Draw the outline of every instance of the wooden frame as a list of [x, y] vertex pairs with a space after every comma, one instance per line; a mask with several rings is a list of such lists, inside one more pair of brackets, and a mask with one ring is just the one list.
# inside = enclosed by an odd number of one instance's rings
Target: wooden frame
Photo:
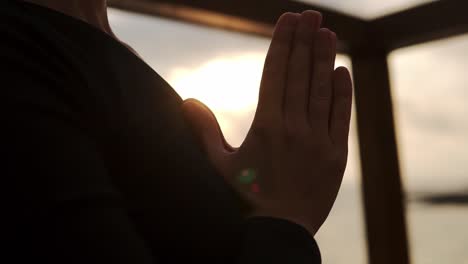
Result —
[[[109, 0], [109, 5], [113, 7], [147, 14], [160, 16], [234, 31], [258, 35], [267, 37], [271, 37], [275, 23], [281, 14], [287, 12], [301, 12], [304, 10], [311, 9], [311, 6], [300, 2], [281, 0], [235, 0], [230, 1], [210, 0]], [[356, 45], [359, 41], [364, 39], [366, 22], [362, 20], [342, 15], [340, 13], [317, 7], [313, 7], [313, 9], [322, 12], [325, 26], [333, 29], [340, 37], [340, 42], [338, 47], [341, 52], [347, 52], [350, 45]]]
[[468, 1], [460, 0], [443, 0], [430, 3], [425, 5], [400, 12], [395, 14], [370, 21], [373, 33], [379, 38], [382, 46], [389, 52], [395, 49], [457, 35], [468, 33], [468, 16], [466, 12], [468, 9]]
[[393, 115], [392, 103], [387, 64], [387, 54], [395, 49], [468, 32], [468, 0], [446, 0], [434, 2], [370, 21], [362, 20], [323, 8], [289, 0], [238, 0], [234, 1], [206, 0], [108, 0], [110, 6], [117, 8], [230, 30], [244, 33], [270, 37], [277, 19], [283, 12], [299, 12], [309, 9], [321, 11], [324, 17], [324, 26], [333, 29], [340, 38], [338, 50], [351, 56], [353, 64], [357, 117], [360, 147], [364, 203], [368, 246], [369, 262], [373, 264], [405, 264], [410, 262], [406, 229], [404, 198], [401, 182]]

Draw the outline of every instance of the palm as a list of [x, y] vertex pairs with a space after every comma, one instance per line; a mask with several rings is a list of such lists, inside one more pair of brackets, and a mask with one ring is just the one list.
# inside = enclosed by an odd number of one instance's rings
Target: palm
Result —
[[223, 138], [213, 114], [205, 107], [200, 108], [198, 104], [190, 104], [191, 100], [184, 102], [184, 111], [201, 136], [208, 154], [214, 165], [232, 186], [253, 203], [256, 214], [286, 218], [302, 224], [315, 233], [327, 216], [335, 198], [340, 185], [346, 163], [351, 99], [351, 83], [349, 74], [345, 68], [334, 69], [336, 37], [330, 30], [319, 29], [321, 17], [317, 12], [308, 11], [301, 14], [286, 14], [282, 16], [277, 25], [265, 63], [256, 114], [250, 130], [243, 144], [237, 149], [230, 148]]

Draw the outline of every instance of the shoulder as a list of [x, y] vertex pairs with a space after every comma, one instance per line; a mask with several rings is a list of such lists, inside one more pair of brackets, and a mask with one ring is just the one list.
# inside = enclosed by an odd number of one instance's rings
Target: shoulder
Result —
[[2, 96], [9, 99], [9, 103], [23, 103], [51, 102], [63, 104], [69, 104], [71, 95], [80, 91], [86, 84], [83, 74], [83, 68], [77, 65], [75, 58], [80, 57], [72, 52], [65, 36], [56, 30], [49, 22], [41, 18], [42, 14], [29, 8], [18, 1], [5, 0], [0, 3], [0, 68], [3, 74], [2, 83]]
[[0, 3], [0, 33], [2, 37], [0, 43], [2, 49], [0, 50], [2, 57], [12, 57], [16, 55], [20, 52], [26, 57], [33, 55], [37, 57], [51, 54], [47, 54], [48, 50], [50, 52], [55, 45], [52, 37], [53, 33], [52, 29], [46, 25], [44, 21], [36, 14], [24, 6], [18, 1], [8, 1]]
[[2, 66], [6, 64], [11, 67], [16, 67], [18, 63], [25, 66], [34, 66], [29, 64], [35, 62], [40, 62], [40, 68], [46, 66], [50, 69], [55, 68], [55, 70], [66, 69], [66, 55], [66, 37], [55, 29], [51, 22], [46, 19], [48, 15], [45, 8], [31, 9], [31, 7], [18, 1], [7, 0], [1, 3], [0, 14], [0, 54]]

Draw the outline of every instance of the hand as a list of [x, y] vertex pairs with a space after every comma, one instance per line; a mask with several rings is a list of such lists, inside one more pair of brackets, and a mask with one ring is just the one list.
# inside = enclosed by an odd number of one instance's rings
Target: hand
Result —
[[209, 158], [217, 169], [234, 188], [253, 205], [252, 216], [267, 216], [286, 219], [301, 225], [314, 235], [326, 219], [336, 198], [347, 162], [347, 146], [352, 98], [351, 80], [347, 69], [342, 67], [334, 70], [334, 63], [336, 52], [336, 35], [328, 29], [320, 29], [321, 19], [320, 13], [313, 11], [306, 11], [301, 14], [286, 13], [281, 16], [275, 28], [272, 41], [265, 62], [259, 96], [258, 107], [251, 127], [245, 140], [239, 148], [233, 148], [226, 143], [215, 117], [209, 109], [198, 101], [191, 99], [185, 100], [182, 106], [184, 114], [199, 137]]

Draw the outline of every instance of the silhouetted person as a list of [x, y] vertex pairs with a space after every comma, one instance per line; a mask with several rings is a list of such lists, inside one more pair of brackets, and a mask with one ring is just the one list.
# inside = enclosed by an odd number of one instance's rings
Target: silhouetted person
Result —
[[23, 1], [3, 0], [0, 4], [0, 57], [2, 89], [2, 181], [2, 239], [7, 245], [0, 257], [2, 263], [252, 263], [320, 263], [320, 253], [313, 237], [327, 217], [336, 197], [345, 168], [352, 92], [349, 74], [345, 68], [334, 69], [336, 35], [327, 29], [320, 29], [321, 15], [309, 10], [301, 14], [286, 13], [279, 19], [265, 63], [256, 115], [246, 139], [238, 149], [226, 144], [213, 113], [201, 103], [193, 99], [182, 101], [175, 91], [130, 48], [115, 37], [108, 24], [105, 0], [39, 0]]

